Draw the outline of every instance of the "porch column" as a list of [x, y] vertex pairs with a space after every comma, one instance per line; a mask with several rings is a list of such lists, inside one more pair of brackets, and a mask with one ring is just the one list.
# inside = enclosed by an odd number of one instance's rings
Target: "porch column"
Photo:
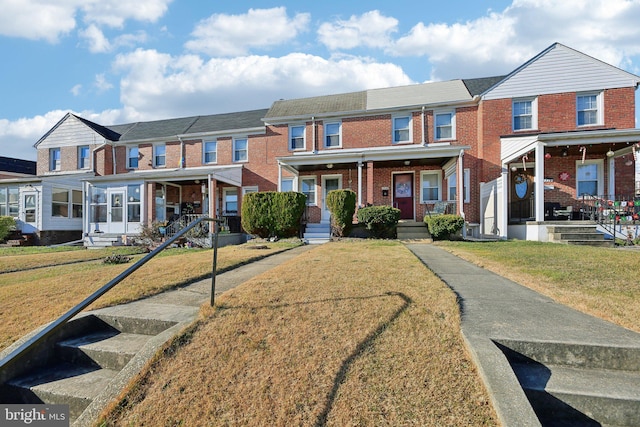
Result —
[[363, 188], [362, 181], [362, 174], [363, 164], [360, 160], [357, 165], [358, 167], [358, 190], [357, 207], [361, 207], [362, 205], [362, 192]]
[[607, 181], [608, 185], [607, 194], [615, 200], [616, 187], [615, 184], [615, 156], [607, 157], [608, 163], [608, 177]]
[[210, 216], [216, 219], [219, 215], [217, 208], [218, 197], [217, 196], [217, 180], [214, 179], [210, 180], [209, 191]]
[[372, 160], [367, 163], [367, 203], [374, 205], [374, 166]]
[[[463, 219], [465, 218], [464, 209], [464, 199], [465, 195], [464, 182], [464, 161], [463, 163], [464, 156], [464, 152], [465, 151], [461, 150], [458, 157], [457, 162], [456, 189], [457, 209], [458, 213]], [[462, 229], [465, 230], [465, 228]]]
[[504, 239], [508, 238], [508, 226], [509, 204], [509, 197], [508, 193], [509, 185], [509, 167], [508, 163], [502, 164], [502, 171], [500, 179], [502, 186], [498, 186], [498, 191], [496, 195], [499, 199], [497, 205], [502, 212], [495, 212], [498, 217], [498, 233], [500, 238]]
[[535, 218], [536, 222], [544, 222], [544, 164], [544, 146], [541, 142], [537, 142], [535, 149], [535, 180], [534, 184], [535, 198]]

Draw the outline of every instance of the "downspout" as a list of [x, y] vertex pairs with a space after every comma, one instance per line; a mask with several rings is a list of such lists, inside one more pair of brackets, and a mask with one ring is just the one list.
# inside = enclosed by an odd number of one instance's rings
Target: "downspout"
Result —
[[115, 175], [116, 175], [117, 171], [116, 164], [116, 153], [115, 148], [112, 143], [111, 145], [112, 151], [112, 174]]
[[313, 116], [311, 117], [312, 125], [312, 152], [313, 154], [317, 153], [316, 134], [316, 128], [315, 117]]
[[176, 135], [176, 137], [180, 142], [180, 156], [178, 168], [184, 168], [185, 166], [185, 157], [184, 146], [184, 142], [180, 136]]
[[425, 136], [426, 132], [425, 127], [425, 106], [422, 106], [421, 111], [421, 143], [424, 147], [426, 144], [426, 140]]
[[357, 165], [358, 169], [358, 199], [357, 204], [358, 202], [358, 208], [362, 207], [362, 172], [363, 164], [362, 160], [360, 160]]

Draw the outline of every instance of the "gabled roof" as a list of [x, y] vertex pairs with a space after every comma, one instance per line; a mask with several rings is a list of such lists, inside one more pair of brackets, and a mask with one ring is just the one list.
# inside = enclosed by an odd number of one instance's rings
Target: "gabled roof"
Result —
[[629, 87], [637, 87], [640, 82], [640, 77], [556, 42], [516, 69], [499, 82], [482, 93], [483, 99], [495, 99], [533, 96], [556, 93], [595, 91], [605, 89]]
[[480, 95], [501, 81], [505, 79], [505, 76], [495, 76], [491, 77], [468, 79], [463, 79], [463, 82], [472, 97]]
[[117, 141], [121, 134], [113, 130], [83, 118], [77, 115], [71, 114], [76, 118], [102, 136], [106, 139], [112, 141]]

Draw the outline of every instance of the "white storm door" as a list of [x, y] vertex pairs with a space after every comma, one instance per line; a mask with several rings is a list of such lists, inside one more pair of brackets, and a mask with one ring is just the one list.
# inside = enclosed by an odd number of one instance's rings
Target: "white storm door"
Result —
[[107, 232], [116, 234], [125, 233], [125, 217], [126, 219], [125, 210], [125, 190], [108, 190], [108, 198], [107, 203], [108, 207], [107, 214]]
[[326, 198], [328, 193], [333, 190], [337, 190], [342, 188], [342, 175], [336, 175], [330, 176], [322, 176], [322, 222], [329, 222], [331, 215], [326, 203]]

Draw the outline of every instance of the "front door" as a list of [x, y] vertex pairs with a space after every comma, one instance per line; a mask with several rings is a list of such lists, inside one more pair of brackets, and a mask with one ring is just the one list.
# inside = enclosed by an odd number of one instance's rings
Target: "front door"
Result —
[[37, 208], [37, 192], [23, 192], [22, 195], [22, 208], [20, 214], [20, 220], [26, 224], [30, 226], [22, 229], [23, 232], [29, 232], [33, 229], [37, 228], [37, 219], [38, 215]]
[[328, 193], [333, 190], [337, 190], [342, 188], [342, 175], [337, 175], [333, 176], [322, 176], [322, 222], [329, 222], [331, 215], [326, 203], [326, 198]]
[[533, 179], [533, 174], [531, 170], [518, 169], [517, 171], [511, 173], [511, 185], [509, 209], [509, 219], [511, 223], [519, 223], [534, 219], [534, 195], [533, 190], [534, 186]]
[[414, 219], [414, 201], [413, 174], [402, 173], [404, 174], [397, 174], [393, 175], [393, 205], [401, 211], [400, 219]]
[[107, 223], [108, 233], [112, 233], [116, 234], [125, 233], [125, 194], [124, 190], [108, 190], [108, 208]]

